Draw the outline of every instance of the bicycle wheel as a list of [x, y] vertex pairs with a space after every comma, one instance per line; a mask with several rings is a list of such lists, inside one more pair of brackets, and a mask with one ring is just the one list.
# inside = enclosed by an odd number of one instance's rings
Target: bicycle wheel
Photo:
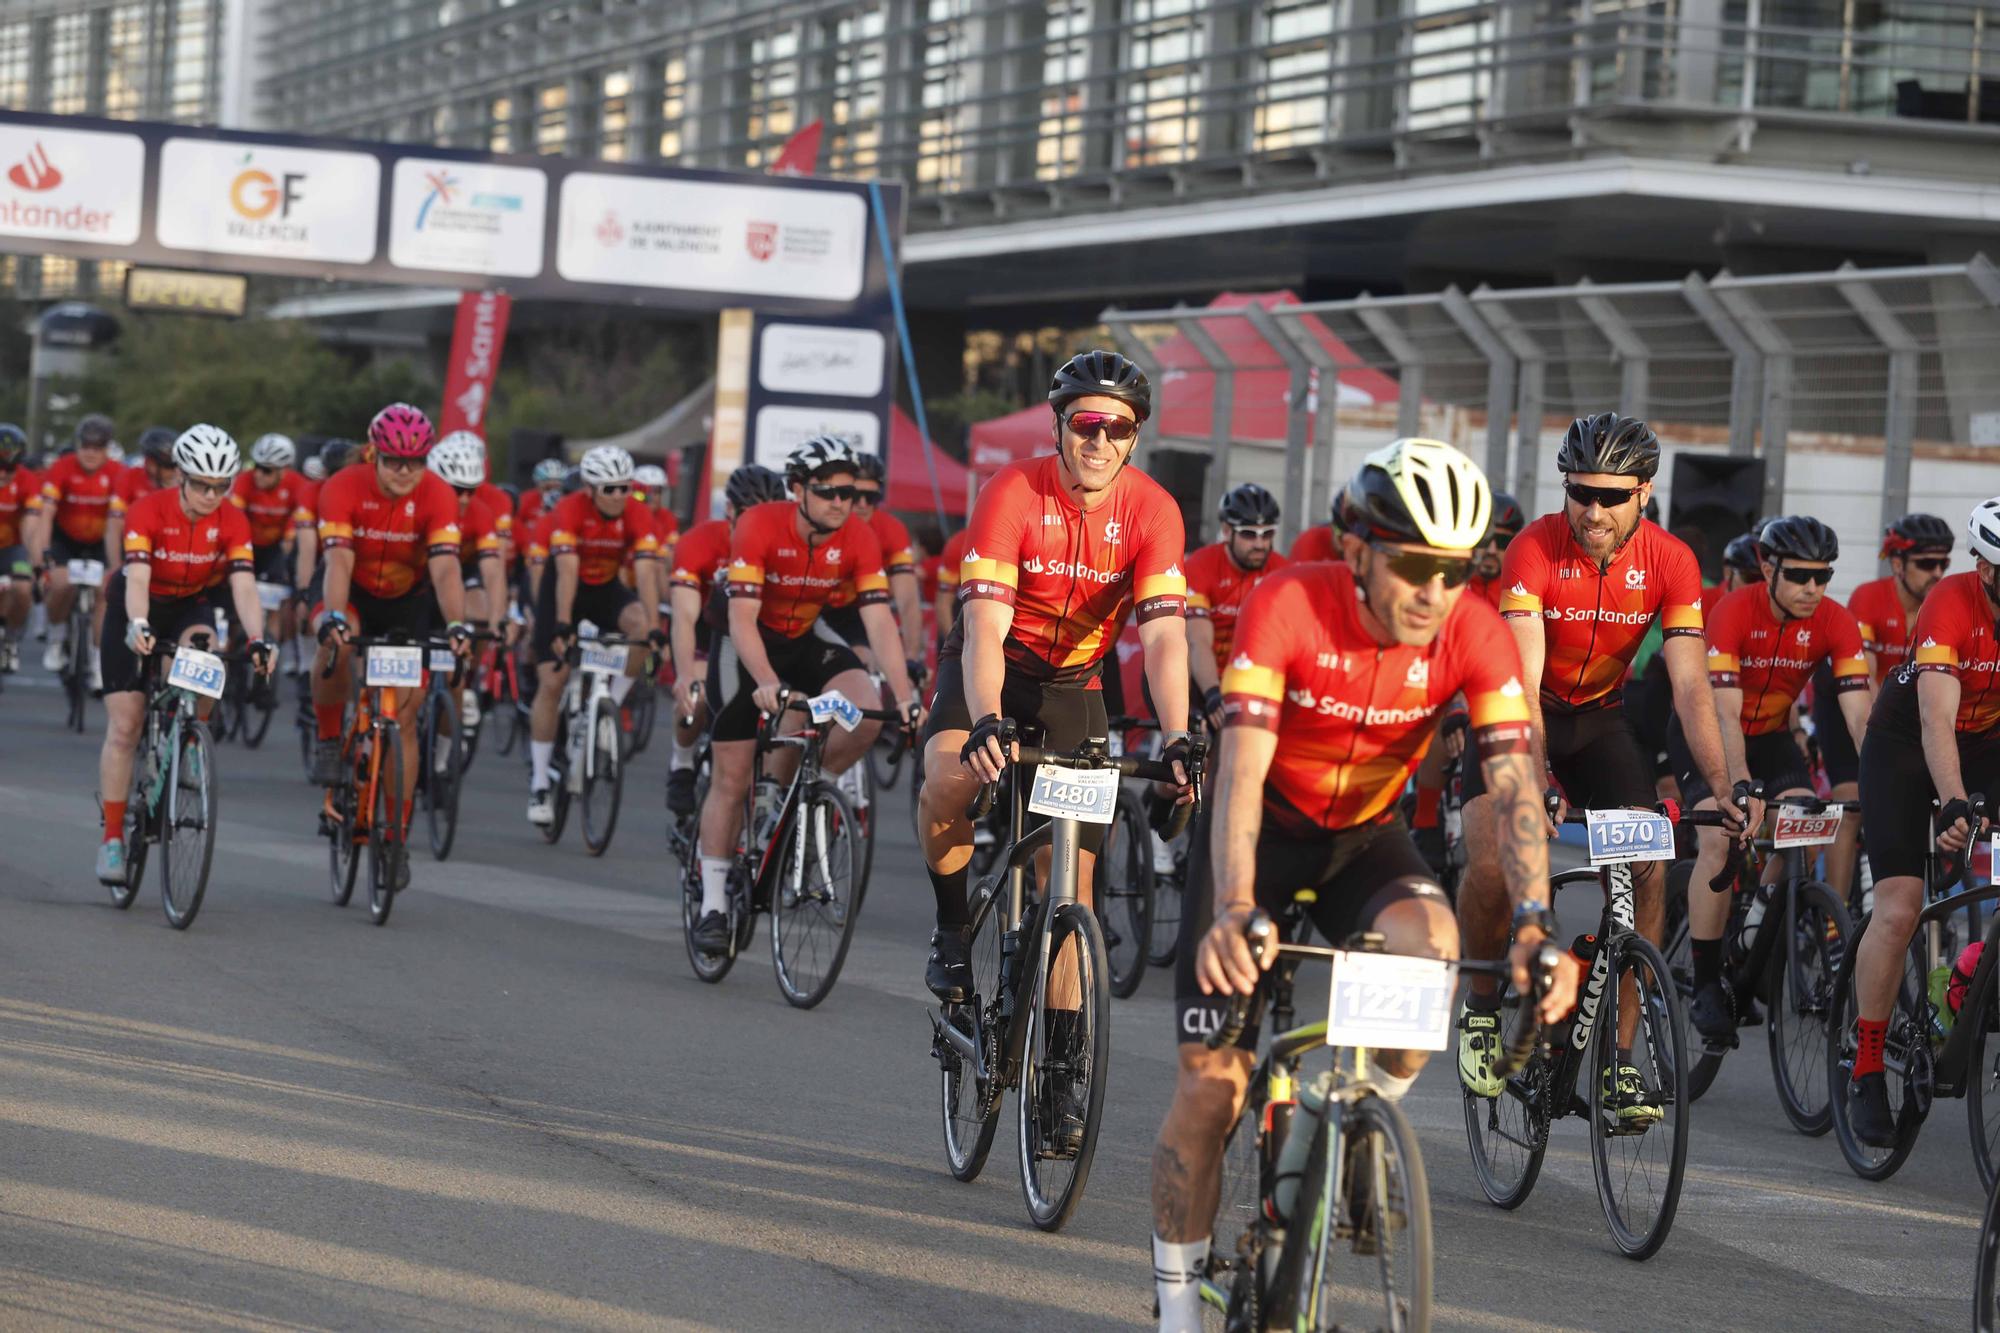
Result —
[[[1508, 1079], [1497, 1097], [1480, 1097], [1460, 1083], [1467, 1134], [1475, 1174], [1486, 1197], [1497, 1206], [1510, 1211], [1525, 1202], [1537, 1181], [1548, 1144], [1553, 1074], [1548, 1057], [1538, 1050], [1519, 1071]], [[1521, 1000], [1509, 984], [1503, 995], [1499, 1013], [1501, 1033], [1512, 1032]]]
[[900, 722], [885, 722], [876, 740], [867, 753], [866, 760], [875, 788], [879, 791], [893, 790], [899, 778], [906, 747], [905, 737]]
[[[1688, 1131], [1687, 1055], [1682, 1037], [1686, 1027], [1680, 996], [1660, 950], [1639, 935], [1617, 936], [1605, 984], [1603, 1007], [1592, 1040], [1592, 1059], [1582, 1074], [1591, 1081], [1591, 1147], [1600, 1201], [1615, 1241], [1628, 1257], [1646, 1260], [1659, 1250], [1670, 1232], [1684, 1178]], [[1638, 1071], [1642, 1097], [1660, 1109], [1661, 1120], [1635, 1128], [1617, 1114], [1628, 1098], [1605, 1084], [1604, 1071], [1617, 1069], [1622, 985], [1628, 979], [1635, 985], [1638, 1010], [1631, 1041], [1630, 1064]]]
[[[1362, 1325], [1422, 1333], [1430, 1328], [1433, 1267], [1431, 1223], [1427, 1181], [1415, 1134], [1398, 1107], [1378, 1095], [1364, 1093], [1341, 1114], [1342, 1131], [1336, 1144], [1323, 1125], [1318, 1129], [1307, 1171], [1309, 1198], [1302, 1197], [1299, 1214], [1310, 1221], [1303, 1227], [1293, 1224], [1291, 1245], [1300, 1246], [1294, 1302], [1295, 1327], [1328, 1331], [1355, 1326], [1340, 1319], [1340, 1306], [1372, 1287], [1380, 1294], [1374, 1315], [1364, 1316]], [[1330, 1151], [1337, 1146], [1343, 1158], [1338, 1178], [1327, 1168]]]
[[216, 789], [213, 766], [213, 746], [205, 724], [190, 717], [182, 722], [177, 750], [173, 758], [160, 815], [162, 902], [167, 922], [176, 929], [186, 929], [198, 913], [210, 872], [216, 827]]
[[1827, 1041], [1834, 988], [1852, 927], [1841, 900], [1824, 883], [1798, 883], [1790, 900], [1790, 920], [1776, 919], [1784, 898], [1777, 897], [1762, 926], [1786, 930], [1782, 946], [1773, 948], [1766, 986], [1768, 1047], [1781, 1107], [1794, 1127], [1808, 1136], [1821, 1136], [1832, 1126], [1827, 1097]]
[[434, 691], [427, 694], [419, 722], [419, 762], [422, 767], [419, 776], [430, 846], [435, 860], [447, 860], [454, 845], [464, 758], [461, 733], [451, 713], [449, 701], [445, 695]]
[[2000, 1328], [2000, 1278], [1996, 1278], [1996, 1270], [2000, 1270], [2000, 1190], [1989, 1190], [1979, 1242], [1975, 1279], [1974, 1333], [1993, 1333]]
[[1956, 1020], [1957, 1024], [1975, 1023], [1965, 1076], [1968, 1119], [1974, 1159], [1983, 1185], [1990, 1191], [1996, 1180], [1996, 1161], [2000, 1161], [2000, 1044], [1990, 1040], [2000, 1013], [1995, 986], [1989, 983], [1982, 1001], [1963, 1005]]
[[69, 659], [61, 678], [68, 702], [67, 724], [69, 729], [81, 733], [84, 729], [85, 707], [88, 696], [88, 656], [90, 649], [88, 630], [91, 619], [91, 606], [89, 597], [79, 596], [73, 605], [66, 629]]
[[[1057, 1231], [1068, 1221], [1081, 1201], [1096, 1147], [1109, 1067], [1109, 1011], [1108, 968], [1095, 916], [1076, 902], [1057, 905], [1048, 933], [1046, 951], [1034, 980], [1017, 1097], [1017, 1148], [1021, 1182], [1031, 1221], [1043, 1231]], [[1068, 997], [1077, 1001], [1074, 1011], [1059, 1004]]]
[[391, 852], [407, 858], [407, 831], [401, 819], [402, 753], [398, 723], [385, 719], [380, 721], [375, 743], [380, 747], [380, 763], [374, 788], [369, 833], [369, 902], [371, 921], [378, 926], [385, 924], [392, 909], [395, 893], [392, 875]]
[[943, 1021], [953, 1023], [967, 1036], [983, 1040], [983, 1052], [989, 1073], [987, 1081], [970, 1076], [957, 1052], [939, 1041], [938, 1052], [942, 1070], [942, 1122], [948, 1167], [956, 1180], [969, 1183], [978, 1177], [989, 1155], [998, 1123], [998, 1109], [1002, 1088], [998, 1080], [1003, 1038], [999, 1027], [1001, 939], [1007, 927], [1003, 917], [1006, 898], [1004, 881], [995, 881], [971, 903], [973, 931], [969, 953], [974, 991], [966, 1004], [949, 1007]]
[[1111, 995], [1121, 999], [1133, 996], [1144, 977], [1150, 940], [1153, 895], [1151, 851], [1146, 820], [1137, 798], [1128, 791], [1120, 792], [1113, 818], [1096, 861], [1094, 900], [1105, 942]]
[[[690, 833], [683, 853], [680, 878], [684, 946], [693, 970], [698, 979], [711, 984], [721, 981], [731, 969], [737, 957], [734, 948], [719, 956], [705, 955], [693, 943], [693, 931], [702, 914], [703, 895], [698, 850], [699, 826], [698, 817], [690, 820]], [[708, 788], [708, 772], [705, 764], [697, 774], [697, 812], [705, 804]]]
[[1857, 1045], [1854, 970], [1870, 920], [1866, 916], [1854, 927], [1853, 942], [1842, 959], [1834, 994], [1828, 1037], [1829, 1104], [1835, 1138], [1850, 1169], [1863, 1179], [1878, 1181], [1891, 1177], [1911, 1152], [1934, 1091], [1926, 970], [1920, 935], [1912, 940], [1885, 1037], [1884, 1065], [1890, 1106], [1897, 1109], [1897, 1143], [1884, 1149], [1863, 1144], [1855, 1137], [1847, 1117], [1846, 1085], [1851, 1078]]
[[108, 886], [113, 905], [122, 911], [130, 907], [141, 884], [150, 843], [146, 793], [150, 783], [147, 770], [151, 761], [149, 741], [144, 732], [135, 758], [123, 826], [126, 868], [124, 883]]
[[[350, 901], [361, 863], [357, 789], [350, 772], [349, 778], [331, 791], [332, 816], [322, 813], [322, 822], [329, 840], [329, 861], [332, 902], [342, 908]], [[365, 772], [365, 761], [358, 767]]]
[[831, 781], [821, 780], [804, 793], [784, 834], [778, 856], [767, 873], [774, 877], [771, 896], [771, 950], [780, 991], [794, 1007], [811, 1008], [822, 1002], [838, 979], [858, 919], [862, 830], [848, 798]]
[[608, 849], [617, 823], [622, 792], [624, 743], [620, 727], [619, 709], [608, 694], [599, 697], [590, 710], [584, 748], [580, 800], [580, 828], [587, 852], [592, 856], [601, 856]]
[[632, 729], [630, 735], [630, 755], [636, 755], [645, 751], [653, 735], [657, 717], [657, 692], [653, 678], [649, 676], [639, 680], [630, 696], [632, 711]]
[[274, 682], [259, 682], [253, 666], [244, 661], [240, 666], [245, 674], [246, 687], [237, 712], [238, 737], [246, 748], [253, 749], [260, 747], [270, 728], [277, 706]]
[[526, 734], [526, 722], [511, 665], [502, 665], [496, 673], [497, 691], [489, 713], [493, 715], [498, 732], [496, 739], [498, 754], [505, 756], [511, 753], [520, 737]]
[[1186, 833], [1171, 846], [1175, 869], [1162, 873], [1159, 863], [1150, 859], [1155, 837], [1148, 826], [1144, 841], [1149, 853], [1149, 879], [1154, 888], [1150, 908], [1150, 935], [1147, 952], [1147, 962], [1154, 967], [1170, 967], [1176, 961], [1183, 908], [1182, 889], [1186, 875], [1181, 868], [1192, 836]]
[[565, 827], [572, 799], [570, 765], [575, 758], [568, 741], [568, 722], [565, 718], [559, 724], [555, 747], [554, 781], [551, 790], [553, 813], [551, 822], [540, 830], [547, 843], [553, 844], [559, 842]]

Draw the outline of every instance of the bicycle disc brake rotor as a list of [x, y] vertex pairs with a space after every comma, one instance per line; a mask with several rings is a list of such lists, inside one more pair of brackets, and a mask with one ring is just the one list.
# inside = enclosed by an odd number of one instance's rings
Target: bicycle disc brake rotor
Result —
[[1904, 1109], [1920, 1121], [1928, 1115], [1935, 1096], [1935, 1058], [1929, 1043], [1919, 1034], [1908, 1043], [1904, 1079]]

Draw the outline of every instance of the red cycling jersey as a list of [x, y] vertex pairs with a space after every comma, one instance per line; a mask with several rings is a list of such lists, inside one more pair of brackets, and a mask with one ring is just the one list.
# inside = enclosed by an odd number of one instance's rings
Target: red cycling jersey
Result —
[[1296, 538], [1287, 558], [1294, 563], [1314, 561], [1333, 561], [1339, 559], [1336, 537], [1331, 524], [1322, 524], [1305, 530]]
[[628, 495], [618, 514], [607, 518], [598, 508], [592, 492], [585, 488], [564, 498], [546, 516], [546, 544], [549, 555], [577, 554], [579, 561], [579, 581], [595, 587], [614, 580], [627, 556], [640, 559], [658, 558], [660, 551], [651, 516], [642, 502]]
[[961, 574], [968, 531], [961, 529], [946, 540], [939, 555], [935, 591], [956, 597], [961, 581]]
[[1995, 616], [1976, 570], [1945, 576], [1927, 594], [1910, 635], [1911, 653], [1905, 668], [1890, 679], [1871, 721], [1880, 717], [1907, 739], [1920, 738], [1914, 677], [1926, 671], [1945, 671], [1959, 678], [1962, 693], [1954, 723], [1955, 732], [1984, 735], [2000, 728], [2000, 644], [1996, 640]]
[[741, 514], [733, 530], [726, 591], [729, 597], [760, 597], [759, 623], [786, 638], [797, 638], [809, 631], [821, 612], [844, 583], [853, 582], [860, 606], [888, 603], [887, 578], [877, 540], [868, 525], [852, 515], [833, 535], [813, 546], [797, 534], [797, 505], [788, 499], [760, 504]]
[[[992, 599], [1013, 606], [1013, 620], [1003, 647], [1009, 667], [1035, 679], [1073, 680], [1093, 675], [1130, 610], [1141, 624], [1163, 616], [1184, 617], [1188, 587], [1181, 567], [1185, 531], [1176, 501], [1156, 482], [1128, 466], [1119, 473], [1103, 503], [1086, 512], [1077, 507], [1061, 481], [1059, 457], [1051, 455], [1007, 466], [981, 492], [970, 522], [960, 568], [960, 600]], [[960, 618], [944, 647], [945, 657], [962, 653], [964, 617]]]
[[695, 589], [705, 603], [729, 565], [731, 550], [731, 524], [725, 519], [712, 519], [696, 524], [681, 536], [674, 549], [669, 580], [671, 585]]
[[1708, 613], [1708, 670], [1714, 687], [1742, 690], [1741, 725], [1745, 737], [1763, 736], [1787, 728], [1790, 709], [1822, 659], [1831, 659], [1838, 692], [1868, 688], [1868, 676], [1859, 629], [1852, 614], [1831, 597], [1823, 599], [1810, 618], [1779, 620], [1773, 610], [1766, 584], [1743, 587], [1723, 597]]
[[1864, 648], [1874, 656], [1873, 681], [1879, 687], [1891, 671], [1902, 665], [1909, 653], [1911, 623], [1914, 618], [1906, 615], [1896, 587], [1896, 579], [1892, 576], [1866, 582], [1855, 589], [1846, 604], [1859, 626]]
[[72, 542], [85, 545], [103, 541], [109, 516], [124, 511], [125, 504], [117, 490], [124, 468], [107, 462], [93, 472], [85, 472], [75, 454], [65, 454], [49, 466], [42, 476], [42, 496], [45, 501], [54, 502], [54, 527]]
[[512, 540], [515, 524], [515, 510], [513, 500], [497, 485], [489, 481], [480, 484], [473, 492], [473, 497], [485, 506], [491, 518], [493, 531], [502, 543]]
[[475, 570], [480, 559], [486, 555], [501, 556], [504, 540], [499, 530], [497, 515], [476, 493], [463, 501], [459, 511], [460, 536], [459, 555], [462, 569]]
[[1265, 781], [1264, 808], [1282, 829], [1304, 834], [1355, 827], [1388, 817], [1435, 731], [1435, 715], [1460, 692], [1466, 696], [1475, 741], [1484, 757], [1528, 752], [1529, 715], [1514, 641], [1495, 611], [1479, 599], [1461, 594], [1433, 643], [1423, 648], [1379, 644], [1366, 627], [1353, 574], [1343, 563], [1295, 564], [1258, 583], [1241, 608], [1234, 653], [1223, 678], [1225, 726], [1259, 727], [1283, 736]]
[[242, 511], [226, 503], [204, 518], [190, 518], [184, 510], [179, 488], [157, 491], [136, 503], [126, 516], [122, 553], [127, 564], [150, 566], [149, 596], [160, 601], [189, 598], [220, 583], [227, 574], [253, 571], [250, 524]]
[[123, 468], [114, 487], [117, 496], [128, 508], [139, 500], [164, 488], [152, 480], [144, 460]]
[[1259, 570], [1244, 570], [1229, 554], [1226, 543], [1216, 542], [1188, 554], [1185, 566], [1187, 585], [1187, 614], [1190, 619], [1209, 619], [1214, 629], [1213, 649], [1218, 672], [1228, 660], [1241, 607], [1251, 590], [1264, 578], [1290, 565], [1288, 559], [1273, 552]]
[[42, 502], [39, 478], [27, 467], [17, 467], [0, 487], [0, 550], [22, 543], [21, 525], [24, 516], [41, 512]]
[[1655, 618], [1661, 619], [1666, 637], [1703, 634], [1702, 585], [1696, 558], [1685, 544], [1646, 519], [1602, 571], [1576, 542], [1565, 515], [1559, 512], [1534, 520], [1510, 543], [1503, 558], [1501, 611], [1506, 617], [1542, 616], [1547, 647], [1540, 692], [1544, 704], [1576, 710], [1611, 702]]
[[[539, 488], [532, 488], [523, 493], [514, 514], [513, 527], [517, 535], [517, 545], [523, 546], [554, 505], [545, 503], [546, 498], [561, 499], [560, 492], [545, 492]], [[546, 547], [536, 554], [538, 559], [546, 556]]]
[[233, 506], [245, 514], [249, 522], [254, 546], [261, 548], [277, 544], [291, 531], [311, 526], [316, 518], [305, 488], [308, 484], [300, 474], [287, 469], [270, 488], [257, 487], [255, 472], [240, 472], [232, 489], [230, 499]]
[[660, 508], [651, 511], [655, 534], [662, 552], [670, 552], [682, 535], [677, 517], [671, 510]]
[[1493, 579], [1482, 579], [1475, 576], [1467, 582], [1470, 591], [1496, 609], [1500, 608], [1503, 593], [1506, 586], [1504, 579], [1497, 577]]
[[[867, 521], [867, 525], [875, 536], [882, 554], [886, 573], [892, 575], [907, 573], [914, 574], [916, 570], [915, 546], [905, 524], [879, 507]], [[856, 602], [857, 591], [850, 582], [836, 591], [828, 603], [828, 608], [843, 608]]]
[[426, 581], [429, 557], [458, 554], [461, 539], [457, 493], [434, 473], [424, 472], [411, 495], [391, 498], [380, 489], [375, 463], [363, 462], [346, 467], [325, 482], [320, 492], [318, 527], [321, 544], [329, 551], [348, 547], [354, 551], [353, 584], [375, 598], [390, 599], [405, 596]]

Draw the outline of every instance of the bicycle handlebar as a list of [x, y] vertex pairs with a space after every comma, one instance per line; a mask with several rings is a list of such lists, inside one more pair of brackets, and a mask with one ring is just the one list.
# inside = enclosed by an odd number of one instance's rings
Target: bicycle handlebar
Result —
[[[1004, 751], [1012, 749], [1011, 765], [1032, 767], [1044, 764], [1083, 769], [1114, 770], [1122, 776], [1175, 785], [1179, 782], [1170, 763], [1130, 756], [1111, 756], [1101, 740], [1093, 740], [1073, 751], [1065, 753], [1015, 742], [1017, 728], [1011, 719], [1003, 719], [999, 737]], [[1184, 831], [1200, 801], [1206, 746], [1198, 742], [1190, 748], [1187, 771], [1197, 799], [1176, 806], [1167, 829], [1159, 833], [1163, 841], [1172, 841]], [[997, 796], [997, 783], [983, 783], [968, 809], [967, 816], [976, 823], [990, 813]]]

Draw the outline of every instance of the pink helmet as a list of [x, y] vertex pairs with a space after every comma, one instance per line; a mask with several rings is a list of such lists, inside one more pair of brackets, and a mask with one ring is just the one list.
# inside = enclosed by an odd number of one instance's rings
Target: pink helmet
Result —
[[392, 457], [423, 458], [430, 450], [434, 438], [432, 425], [423, 412], [407, 404], [394, 402], [376, 414], [369, 427], [369, 442], [379, 454]]

